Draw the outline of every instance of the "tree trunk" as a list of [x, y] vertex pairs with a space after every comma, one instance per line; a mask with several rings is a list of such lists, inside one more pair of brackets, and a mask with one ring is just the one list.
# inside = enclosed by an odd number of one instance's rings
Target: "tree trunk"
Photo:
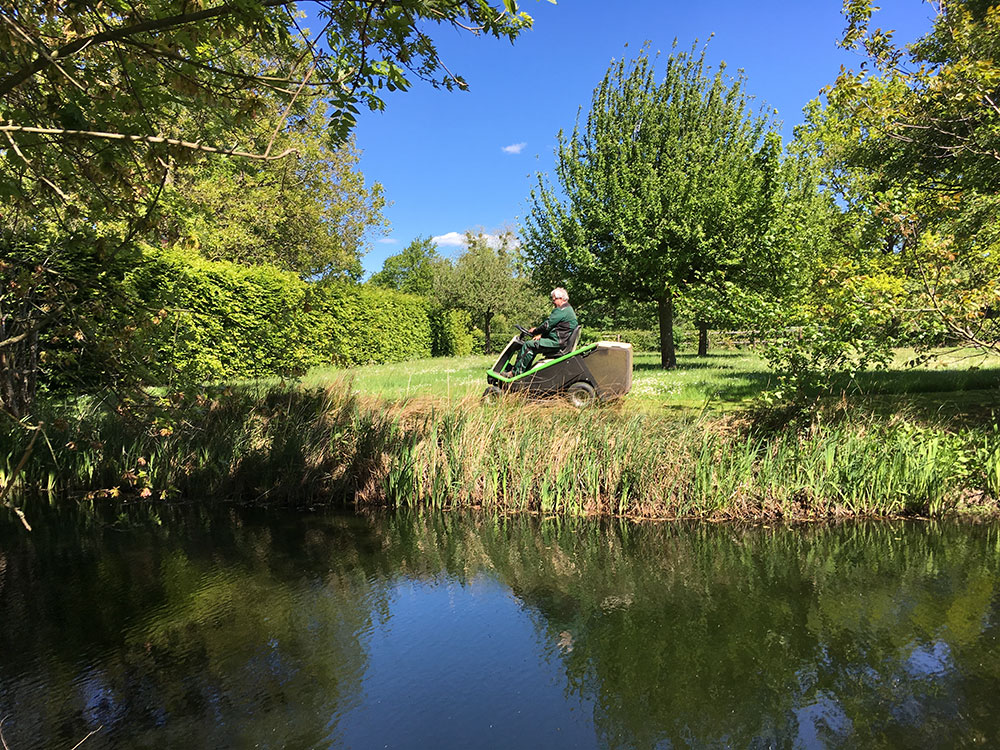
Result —
[[700, 320], [697, 324], [699, 333], [698, 346], [698, 357], [704, 357], [708, 355], [709, 347], [709, 332], [708, 324]]
[[0, 349], [0, 405], [12, 415], [19, 419], [28, 415], [33, 407], [37, 381], [39, 338], [37, 328], [29, 327], [22, 340], [12, 343], [8, 343]]
[[671, 292], [667, 289], [657, 301], [660, 339], [661, 365], [664, 369], [676, 369], [676, 354], [674, 346], [673, 329], [673, 301]]

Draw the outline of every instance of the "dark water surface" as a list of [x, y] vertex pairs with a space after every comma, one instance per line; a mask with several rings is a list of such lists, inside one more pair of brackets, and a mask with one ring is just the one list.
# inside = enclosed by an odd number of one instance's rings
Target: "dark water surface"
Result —
[[855, 748], [997, 747], [1000, 742], [1000, 530], [996, 525], [885, 522], [787, 528], [660, 525], [526, 518], [496, 520], [447, 514], [346, 515], [171, 509], [154, 525], [148, 516], [114, 524], [45, 518], [30, 535], [11, 525], [0, 527], [0, 713], [9, 750], [70, 749], [93, 730], [81, 749], [118, 748]]

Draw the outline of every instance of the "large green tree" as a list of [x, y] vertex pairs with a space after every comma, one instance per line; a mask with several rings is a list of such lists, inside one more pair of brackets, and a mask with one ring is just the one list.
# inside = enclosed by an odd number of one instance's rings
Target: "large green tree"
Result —
[[658, 310], [662, 367], [676, 366], [673, 336], [675, 304], [685, 294], [696, 315], [704, 319], [719, 318], [753, 290], [760, 291], [764, 280], [778, 276], [779, 251], [768, 232], [778, 204], [780, 146], [768, 115], [752, 111], [742, 76], [727, 78], [724, 65], [712, 75], [706, 66], [704, 51], [693, 50], [669, 55], [662, 78], [657, 76], [656, 63], [643, 50], [633, 62], [615, 61], [595, 90], [585, 125], [577, 124], [570, 136], [559, 132], [555, 188], [542, 175], [532, 194], [524, 231], [526, 254], [540, 281], [556, 282], [618, 301], [655, 301]]
[[1000, 56], [1000, 6], [993, 0], [940, 0], [929, 32], [907, 48], [896, 44], [891, 33], [872, 26], [874, 7], [868, 0], [846, 0], [844, 7], [848, 25], [842, 44], [862, 49], [867, 59], [859, 70], [844, 70], [828, 93], [829, 104], [821, 129], [828, 172], [859, 224], [865, 225], [870, 255], [893, 267], [898, 288], [897, 315], [907, 320], [911, 338], [931, 344], [945, 338], [1000, 352]]
[[[443, 62], [427, 29], [437, 25], [475, 34], [512, 40], [532, 22], [511, 0], [398, 0], [394, 2], [254, 0], [210, 3], [181, 0], [54, 0], [40, 3], [16, 0], [0, 10], [0, 216], [4, 236], [0, 237], [0, 406], [19, 417], [29, 414], [47, 351], [83, 348], [100, 332], [110, 343], [127, 339], [129, 305], [114, 302], [137, 238], [157, 231], [157, 203], [188, 165], [202, 157], [232, 156], [263, 163], [283, 160], [292, 154], [282, 137], [316, 101], [330, 105], [325, 128], [334, 145], [346, 141], [359, 107], [383, 108], [382, 90], [407, 89], [415, 78], [448, 89], [467, 87]], [[307, 7], [322, 26], [313, 37], [301, 33], [302, 9]], [[330, 264], [306, 262], [303, 266], [322, 273]], [[256, 126], [276, 113], [269, 133]]]
[[[183, 243], [197, 248], [208, 260], [226, 260], [245, 265], [272, 264], [306, 278], [333, 277], [361, 278], [361, 256], [367, 251], [370, 238], [387, 226], [381, 212], [385, 202], [382, 186], [377, 181], [369, 187], [357, 166], [360, 157], [351, 139], [332, 147], [323, 130], [323, 107], [314, 106], [300, 116], [291, 116], [277, 139], [283, 149], [293, 149], [286, 158], [275, 162], [238, 159], [204, 159], [177, 169], [159, 208], [158, 235], [161, 243]], [[272, 111], [272, 116], [255, 126], [259, 134], [270, 135], [281, 112]]]
[[399, 291], [427, 297], [434, 297], [436, 287], [435, 281], [446, 269], [447, 261], [438, 254], [436, 243], [429, 236], [416, 238], [399, 253], [390, 256], [385, 259], [382, 269], [371, 277], [370, 283]]

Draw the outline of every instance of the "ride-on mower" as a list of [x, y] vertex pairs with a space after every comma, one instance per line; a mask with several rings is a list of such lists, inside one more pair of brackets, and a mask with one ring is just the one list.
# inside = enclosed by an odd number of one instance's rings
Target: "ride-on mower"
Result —
[[532, 336], [523, 326], [516, 326], [519, 333], [513, 337], [491, 369], [487, 370], [487, 387], [483, 395], [484, 400], [494, 399], [506, 393], [519, 393], [533, 398], [540, 397], [565, 396], [574, 406], [583, 407], [597, 399], [606, 400], [623, 396], [630, 390], [632, 378], [632, 349], [630, 344], [604, 341], [578, 347], [582, 327], [578, 326], [572, 331], [567, 345], [556, 354], [537, 361], [532, 368], [517, 376], [508, 375], [521, 349], [521, 342]]

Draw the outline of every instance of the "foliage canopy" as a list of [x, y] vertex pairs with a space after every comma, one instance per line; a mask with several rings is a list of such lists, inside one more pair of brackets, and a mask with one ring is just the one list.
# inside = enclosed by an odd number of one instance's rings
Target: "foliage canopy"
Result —
[[871, 26], [875, 9], [868, 0], [849, 0], [844, 4], [848, 27], [842, 44], [863, 49], [868, 64], [858, 71], [843, 71], [828, 93], [829, 104], [820, 131], [828, 173], [860, 225], [864, 226], [872, 257], [882, 255], [882, 266], [891, 266], [898, 287], [897, 314], [906, 319], [914, 337], [929, 344], [946, 339], [1000, 351], [1000, 110], [1000, 6], [984, 0], [940, 0], [931, 30], [909, 47], [898, 47], [890, 33]]
[[712, 75], [705, 62], [705, 49], [670, 54], [661, 80], [657, 76], [654, 63], [643, 50], [633, 62], [614, 61], [595, 92], [585, 124], [577, 124], [570, 135], [559, 132], [555, 188], [540, 174], [524, 229], [526, 255], [537, 277], [548, 283], [561, 282], [593, 297], [657, 303], [663, 367], [676, 366], [672, 333], [675, 302], [683, 297], [698, 315], [716, 319], [744, 305], [741, 298], [769, 287], [769, 280], [784, 277], [772, 226], [780, 201], [780, 144], [768, 114], [752, 111], [743, 76], [727, 78], [724, 65]]

